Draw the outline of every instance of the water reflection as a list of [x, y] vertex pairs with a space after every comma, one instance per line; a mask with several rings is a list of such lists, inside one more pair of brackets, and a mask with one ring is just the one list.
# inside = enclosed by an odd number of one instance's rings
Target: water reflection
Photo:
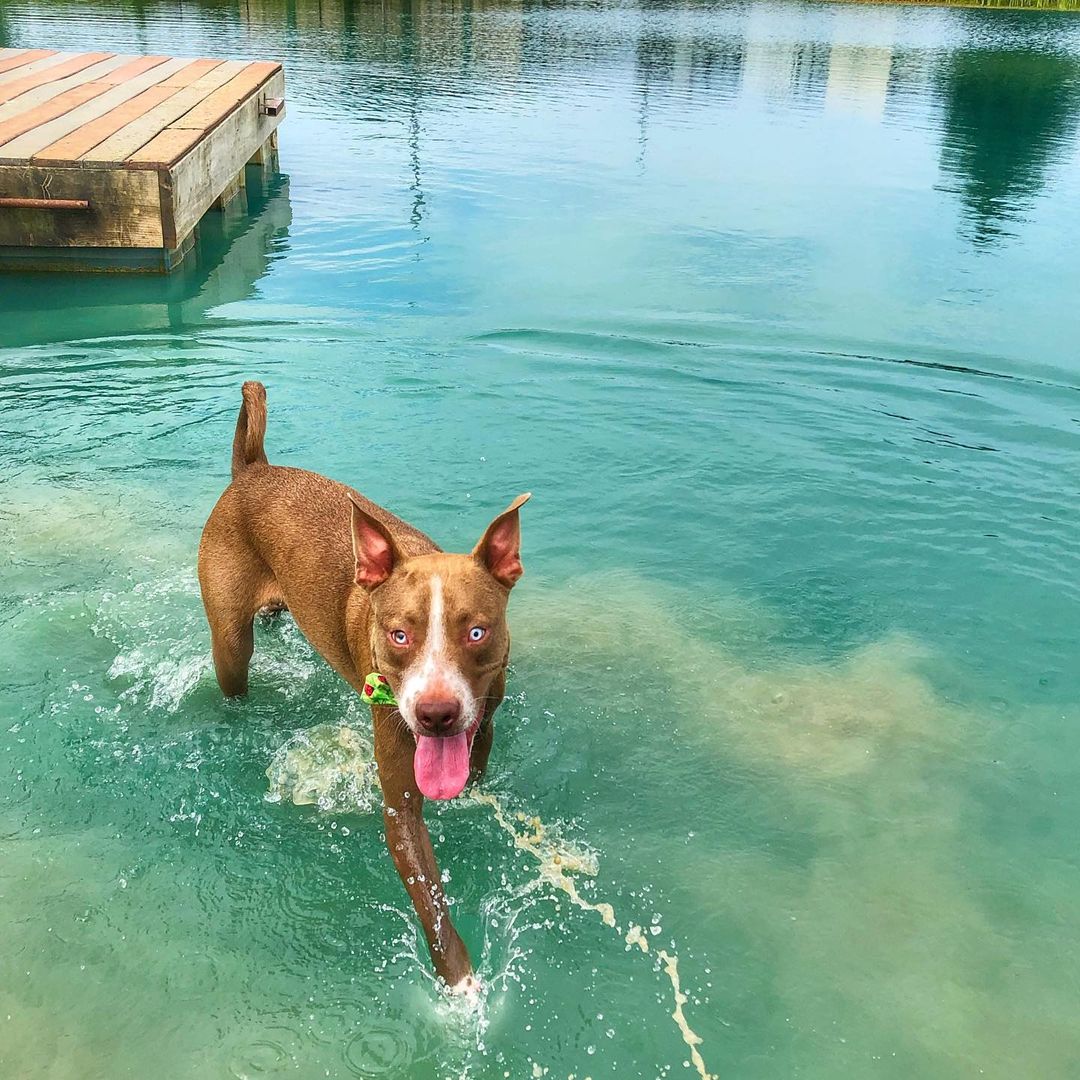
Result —
[[836, 44], [831, 49], [825, 96], [826, 107], [854, 112], [878, 120], [884, 116], [889, 89], [892, 64], [892, 49], [888, 47], [871, 47]]
[[[225, 213], [210, 211], [199, 225], [196, 245], [173, 275], [130, 274], [119, 280], [115, 274], [48, 274], [48, 289], [42, 289], [40, 274], [0, 274], [0, 345], [6, 347], [40, 343], [76, 337], [85, 338], [193, 327], [204, 321], [212, 309], [254, 296], [257, 282], [286, 251], [291, 215], [288, 178], [271, 170], [247, 169], [247, 209], [239, 197]], [[56, 310], [64, 311], [63, 321], [56, 318]]]
[[941, 70], [938, 84], [944, 107], [941, 167], [961, 197], [972, 236], [976, 243], [988, 243], [1002, 235], [1048, 184], [1054, 166], [1064, 160], [1077, 127], [1080, 104], [1080, 65], [1071, 57], [1024, 50], [993, 51], [965, 49], [952, 54]]
[[[972, 239], [983, 244], [1008, 232], [1008, 225], [1051, 181], [1052, 166], [1066, 154], [1080, 108], [1075, 57], [1014, 48], [991, 51], [976, 46], [982, 26], [965, 10], [918, 14], [936, 33], [919, 37], [903, 9], [825, 11], [815, 7], [657, 3], [601, 3], [591, 6], [592, 22], [570, 5], [478, 1], [461, 8], [442, 0], [392, 0], [376, 5], [295, 2], [284, 5], [270, 2], [246, 4], [247, 17], [264, 23], [282, 19], [299, 31], [337, 31], [330, 46], [361, 65], [326, 74], [330, 96], [371, 91], [371, 70], [409, 71], [408, 84], [384, 83], [378, 90], [390, 108], [403, 104], [407, 115], [412, 225], [423, 219], [422, 111], [425, 98], [490, 93], [493, 82], [517, 85], [519, 93], [569, 67], [620, 68], [631, 50], [637, 101], [639, 160], [643, 161], [651, 117], [657, 108], [683, 108], [693, 101], [747, 108], [783, 104], [887, 123], [901, 115], [893, 105], [922, 95], [935, 101], [946, 189], [958, 192]], [[996, 15], [1020, 40], [1040, 15]]]
[[[450, 107], [523, 111], [542, 101], [572, 101], [577, 108], [598, 108], [601, 97], [618, 98], [631, 111], [640, 168], [659, 116], [668, 127], [691, 122], [690, 109], [710, 108], [717, 133], [744, 114], [781, 110], [797, 117], [824, 112], [833, 125], [872, 123], [918, 126], [932, 140], [944, 179], [941, 188], [959, 195], [960, 229], [979, 245], [998, 239], [1053, 184], [1054, 166], [1065, 159], [1077, 127], [1080, 43], [1067, 15], [888, 8], [675, 0], [599, 0], [588, 5], [529, 0], [382, 0], [377, 4], [343, 0], [245, 0], [179, 5], [93, 0], [77, 7], [81, 17], [92, 11], [103, 29], [87, 43], [150, 48], [175, 35], [178, 48], [281, 55], [289, 67], [292, 91], [317, 117], [341, 124], [344, 138], [367, 136], [363, 123], [400, 123], [409, 194], [408, 223], [418, 229], [426, 215], [424, 151], [426, 127]], [[0, 8], [0, 44], [41, 43], [74, 8], [70, 3], [22, 3]]]

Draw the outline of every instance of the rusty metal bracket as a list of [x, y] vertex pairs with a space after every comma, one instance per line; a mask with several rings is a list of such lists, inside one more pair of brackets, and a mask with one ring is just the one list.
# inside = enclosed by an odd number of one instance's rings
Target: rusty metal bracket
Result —
[[69, 199], [6, 197], [0, 196], [0, 208], [66, 211], [86, 211], [90, 209], [89, 200]]

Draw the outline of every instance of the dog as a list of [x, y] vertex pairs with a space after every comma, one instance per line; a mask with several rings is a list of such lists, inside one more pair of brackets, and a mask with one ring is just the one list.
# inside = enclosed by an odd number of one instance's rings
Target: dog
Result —
[[484, 772], [492, 744], [494, 715], [503, 698], [510, 643], [506, 612], [510, 591], [521, 576], [519, 509], [531, 496], [523, 493], [492, 521], [470, 554], [445, 554], [430, 538], [343, 484], [302, 469], [270, 465], [263, 448], [267, 414], [265, 386], [246, 381], [232, 449], [232, 481], [214, 507], [201, 535], [197, 573], [210, 630], [215, 677], [229, 698], [247, 692], [255, 615], [262, 609], [287, 609], [309, 642], [359, 694], [370, 672], [386, 676], [397, 706], [372, 706], [375, 756], [383, 796], [385, 833], [389, 850], [422, 925], [436, 972], [450, 987], [464, 992], [477, 986], [467, 948], [453, 926], [422, 810], [424, 798], [451, 799]]

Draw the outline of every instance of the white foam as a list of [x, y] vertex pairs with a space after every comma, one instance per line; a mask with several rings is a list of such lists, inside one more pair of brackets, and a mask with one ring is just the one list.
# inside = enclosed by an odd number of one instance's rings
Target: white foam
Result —
[[371, 813], [382, 805], [370, 737], [349, 726], [337, 724], [324, 724], [296, 733], [276, 750], [266, 772], [270, 785], [266, 798], [271, 802], [287, 801], [297, 805], [316, 805], [327, 813]]

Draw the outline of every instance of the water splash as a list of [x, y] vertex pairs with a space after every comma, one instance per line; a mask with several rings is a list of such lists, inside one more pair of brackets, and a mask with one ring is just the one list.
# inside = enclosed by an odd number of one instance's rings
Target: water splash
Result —
[[472, 800], [491, 809], [496, 821], [513, 839], [516, 847], [531, 854], [539, 863], [540, 878], [565, 892], [576, 906], [599, 914], [606, 926], [616, 926], [613, 906], [607, 903], [593, 903], [582, 897], [570, 873], [579, 872], [595, 877], [598, 872], [598, 862], [594, 854], [566, 844], [552, 837], [548, 830], [538, 817], [518, 812], [515, 817], [519, 823], [527, 825], [532, 831], [519, 831], [507, 815], [505, 808], [494, 793], [472, 792]]
[[116, 647], [117, 652], [108, 670], [109, 680], [126, 680], [128, 684], [119, 696], [121, 700], [132, 703], [145, 702], [149, 708], [174, 713], [212, 669], [205, 630], [201, 624], [198, 602], [198, 585], [193, 570], [180, 572], [134, 581], [127, 590], [106, 592], [100, 596], [91, 631]]
[[[271, 802], [291, 801], [294, 805], [315, 805], [327, 813], [372, 812], [382, 803], [369, 739], [347, 725], [324, 724], [296, 733], [276, 751], [266, 772], [270, 786], [265, 798]], [[517, 933], [516, 918], [524, 909], [522, 903], [545, 884], [561, 891], [580, 909], [597, 914], [608, 928], [619, 931], [614, 906], [606, 901], [593, 902], [582, 895], [573, 874], [596, 878], [599, 868], [598, 856], [582, 845], [568, 842], [534, 815], [508, 811], [501, 798], [490, 792], [472, 791], [468, 800], [490, 810], [498, 826], [511, 837], [516, 848], [529, 854], [536, 862], [537, 875], [510, 896], [496, 894], [486, 906], [490, 924], [494, 904], [499, 910], [504, 937], [511, 942], [510, 954], [500, 971], [489, 980], [492, 987], [518, 978], [513, 967], [522, 957], [511, 947]], [[435, 983], [440, 992], [438, 1012], [446, 1025], [483, 1047], [483, 1035], [490, 1024], [488, 987], [471, 996], [453, 995]], [[662, 950], [658, 953], [659, 969], [671, 982], [675, 1005], [672, 1015], [690, 1052], [690, 1058], [701, 1080], [715, 1080], [715, 1074], [708, 1072], [699, 1049], [702, 1039], [690, 1026], [683, 1009], [688, 999], [680, 987], [677, 956]], [[649, 946], [642, 929], [632, 923], [626, 939], [648, 954]], [[484, 961], [490, 960], [490, 948], [485, 940]], [[417, 954], [421, 970], [427, 972], [426, 962]]]
[[352, 812], [371, 813], [382, 804], [370, 739], [348, 725], [323, 724], [295, 734], [275, 751], [266, 773], [270, 786], [264, 798], [269, 802], [289, 801], [295, 805], [316, 805], [323, 811], [335, 813]]
[[[595, 856], [562, 843], [552, 836], [539, 818], [518, 812], [515, 816], [518, 823], [527, 826], [528, 830], [519, 830], [511, 820], [499, 798], [492, 793], [472, 792], [472, 800], [491, 809], [496, 821], [513, 839], [516, 847], [531, 854], [539, 863], [539, 882], [547, 882], [562, 890], [581, 909], [599, 914], [605, 925], [618, 930], [614, 907], [608, 902], [594, 903], [582, 897], [571, 874], [577, 872], [595, 876], [599, 870]], [[678, 957], [661, 949], [658, 954], [663, 972], [670, 980], [676, 1004], [672, 1016], [690, 1050], [690, 1058], [701, 1080], [717, 1080], [716, 1074], [709, 1072], [698, 1048], [704, 1040], [690, 1027], [684, 1012], [688, 997], [682, 992], [678, 968]], [[649, 945], [640, 926], [632, 923], [625, 939], [628, 946], [637, 944], [643, 953], [649, 953]]]

